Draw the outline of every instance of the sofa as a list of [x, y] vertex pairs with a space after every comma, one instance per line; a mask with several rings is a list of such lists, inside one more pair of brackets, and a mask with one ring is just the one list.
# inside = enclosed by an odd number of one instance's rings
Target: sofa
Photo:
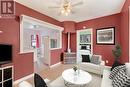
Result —
[[[108, 66], [104, 68], [103, 72], [103, 76], [102, 80], [101, 87], [113, 87], [112, 82], [112, 81], [109, 77], [109, 76], [111, 72], [111, 67], [108, 67]], [[126, 74], [129, 74], [130, 77], [130, 63], [125, 63], [126, 67], [126, 72], [127, 70]], [[130, 86], [126, 86], [129, 87], [130, 87]]]
[[97, 64], [90, 62], [81, 62], [80, 65], [80, 69], [84, 70], [88, 72], [91, 72], [96, 74], [103, 75], [103, 71], [104, 69], [105, 63], [102, 59], [101, 55], [94, 55], [92, 56], [96, 57], [94, 56], [99, 57], [100, 60], [98, 61], [101, 63]]

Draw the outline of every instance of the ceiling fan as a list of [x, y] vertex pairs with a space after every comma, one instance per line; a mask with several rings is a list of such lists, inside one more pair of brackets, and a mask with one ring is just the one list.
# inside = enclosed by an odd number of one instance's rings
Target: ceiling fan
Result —
[[73, 10], [72, 9], [76, 6], [82, 5], [83, 3], [83, 1], [81, 1], [77, 3], [73, 4], [72, 0], [62, 0], [62, 2], [60, 4], [62, 5], [58, 6], [53, 6], [48, 8], [54, 8], [52, 9], [57, 8], [61, 9], [60, 10], [60, 14], [66, 15], [67, 16], [71, 13], [73, 13]]

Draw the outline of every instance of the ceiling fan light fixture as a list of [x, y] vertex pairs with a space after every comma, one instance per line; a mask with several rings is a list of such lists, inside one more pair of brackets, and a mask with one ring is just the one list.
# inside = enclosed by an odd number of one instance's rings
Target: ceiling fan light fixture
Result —
[[65, 15], [68, 16], [70, 14], [67, 12], [65, 12]]
[[65, 12], [64, 8], [63, 10], [62, 8], [61, 13], [64, 14]]
[[67, 16], [70, 14], [71, 10], [69, 7], [65, 7], [67, 8], [62, 8], [61, 10], [61, 14], [65, 14]]
[[69, 9], [67, 9], [67, 12], [70, 13], [72, 11]]

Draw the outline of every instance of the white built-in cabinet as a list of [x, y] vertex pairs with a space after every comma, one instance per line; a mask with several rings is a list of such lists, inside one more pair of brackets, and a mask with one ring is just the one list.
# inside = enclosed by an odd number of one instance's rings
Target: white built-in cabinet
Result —
[[77, 30], [77, 61], [80, 62], [82, 61], [82, 55], [90, 55], [90, 57], [93, 53], [93, 33], [92, 29], [83, 29], [81, 30]]
[[13, 66], [8, 66], [4, 67], [1, 67], [0, 70], [0, 87], [13, 87]]

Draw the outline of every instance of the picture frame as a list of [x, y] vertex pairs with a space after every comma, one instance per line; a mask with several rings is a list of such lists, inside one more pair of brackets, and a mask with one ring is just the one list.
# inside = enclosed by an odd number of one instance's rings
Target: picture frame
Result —
[[114, 45], [115, 43], [115, 27], [108, 27], [106, 28], [101, 28], [96, 30], [96, 44], [98, 44], [101, 45], [99, 44], [104, 45]]

